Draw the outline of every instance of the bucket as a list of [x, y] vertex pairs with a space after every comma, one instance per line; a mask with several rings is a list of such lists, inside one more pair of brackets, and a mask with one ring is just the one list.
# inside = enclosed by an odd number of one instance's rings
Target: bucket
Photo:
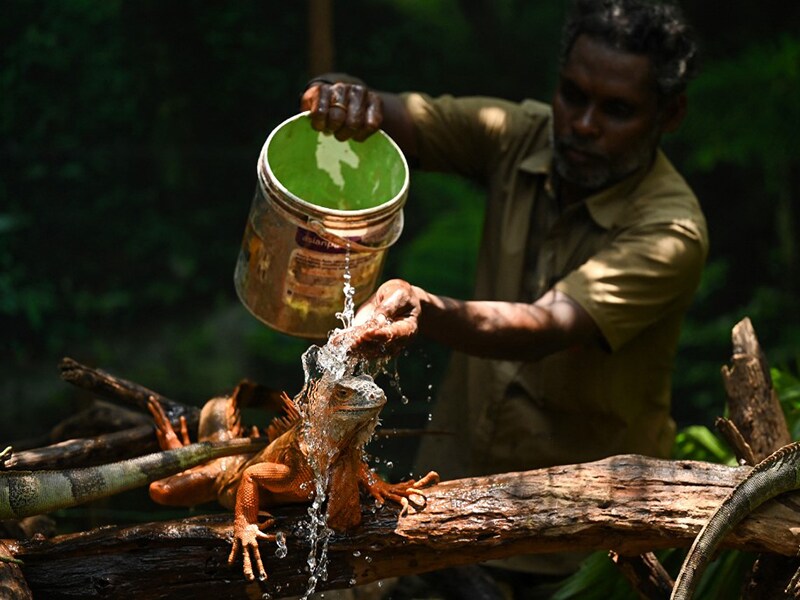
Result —
[[240, 300], [253, 315], [274, 329], [290, 335], [313, 339], [325, 338], [337, 324], [337, 312], [343, 311], [345, 274], [349, 270], [350, 284], [355, 290], [353, 300], [356, 306], [369, 297], [376, 287], [388, 249], [400, 236], [403, 226], [403, 208], [407, 195], [409, 178], [406, 160], [396, 143], [381, 130], [363, 142], [341, 141], [312, 129], [308, 113], [301, 113], [285, 121], [272, 131], [262, 148], [257, 167], [258, 181], [234, 274], [235, 287]]

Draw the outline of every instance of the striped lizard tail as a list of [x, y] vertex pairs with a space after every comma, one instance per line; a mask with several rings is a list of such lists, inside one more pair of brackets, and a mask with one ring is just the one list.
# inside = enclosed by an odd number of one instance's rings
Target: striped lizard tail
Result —
[[0, 471], [0, 519], [16, 519], [73, 506], [146, 485], [152, 482], [220, 457], [257, 452], [269, 443], [266, 438], [238, 438], [220, 442], [202, 442], [126, 460], [93, 467], [48, 471]]

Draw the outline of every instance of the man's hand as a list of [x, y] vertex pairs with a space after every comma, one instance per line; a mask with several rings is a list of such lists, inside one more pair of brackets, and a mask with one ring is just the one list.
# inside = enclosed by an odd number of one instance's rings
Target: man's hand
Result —
[[379, 96], [362, 85], [338, 82], [334, 84], [318, 83], [308, 88], [301, 97], [301, 109], [309, 111], [313, 129], [319, 131], [333, 134], [338, 140], [343, 141], [351, 138], [362, 142], [379, 129], [383, 120], [383, 105]]
[[419, 325], [418, 321], [421, 310], [421, 296], [424, 292], [403, 280], [395, 279], [382, 284], [372, 297], [360, 308], [353, 321], [353, 327], [342, 334], [346, 339], [351, 351], [367, 357], [383, 357], [396, 354], [411, 342], [418, 332]]

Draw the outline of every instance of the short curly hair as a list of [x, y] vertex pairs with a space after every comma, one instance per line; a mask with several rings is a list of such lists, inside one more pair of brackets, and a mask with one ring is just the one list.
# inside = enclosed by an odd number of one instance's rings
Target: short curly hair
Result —
[[566, 22], [562, 36], [561, 65], [565, 63], [576, 39], [584, 34], [622, 51], [649, 56], [654, 69], [657, 89], [662, 98], [683, 92], [698, 70], [698, 48], [693, 32], [685, 20], [681, 11], [675, 4], [650, 0], [575, 0], [571, 16]]

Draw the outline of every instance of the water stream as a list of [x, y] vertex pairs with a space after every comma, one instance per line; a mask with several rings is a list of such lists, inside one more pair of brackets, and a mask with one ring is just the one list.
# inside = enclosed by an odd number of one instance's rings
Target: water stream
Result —
[[[310, 548], [307, 559], [308, 583], [302, 599], [306, 600], [315, 590], [318, 583], [327, 579], [328, 543], [333, 532], [327, 525], [327, 493], [330, 480], [330, 467], [337, 449], [326, 432], [327, 407], [322, 403], [308, 402], [310, 394], [303, 394], [300, 399], [299, 406], [304, 422], [301, 435], [308, 452], [309, 463], [314, 473], [314, 498], [308, 509], [309, 521], [304, 525], [302, 533], [308, 540]], [[344, 305], [343, 311], [335, 314], [342, 323], [342, 328], [335, 329], [324, 346], [311, 346], [302, 356], [305, 381], [304, 390], [313, 389], [315, 383], [324, 380], [336, 382], [344, 378], [364, 373], [366, 364], [363, 360], [349, 355], [347, 343], [341, 338], [334, 342], [334, 338], [351, 327], [355, 311], [354, 300], [355, 290], [351, 284], [350, 263], [350, 248], [347, 247], [343, 279]]]

